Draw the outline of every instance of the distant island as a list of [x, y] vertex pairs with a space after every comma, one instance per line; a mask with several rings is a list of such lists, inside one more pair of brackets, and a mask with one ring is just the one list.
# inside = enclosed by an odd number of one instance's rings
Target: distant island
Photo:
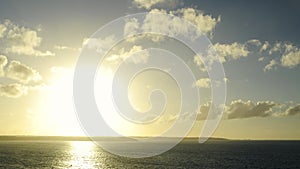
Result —
[[[136, 139], [134, 138], [142, 138], [146, 139], [149, 137], [93, 137], [93, 138], [82, 136], [0, 136], [0, 141], [93, 141], [91, 140], [100, 141], [132, 141]], [[230, 139], [222, 138], [208, 138], [208, 141], [227, 141]], [[199, 138], [197, 137], [186, 137], [188, 138], [184, 138], [183, 141], [198, 141]], [[175, 137], [165, 137], [160, 139], [167, 140], [169, 140], [177, 138]]]

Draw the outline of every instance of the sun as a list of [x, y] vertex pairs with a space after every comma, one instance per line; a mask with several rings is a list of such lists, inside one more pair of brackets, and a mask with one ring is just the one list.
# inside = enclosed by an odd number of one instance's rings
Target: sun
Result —
[[73, 89], [73, 69], [69, 68], [55, 68], [57, 67], [51, 69], [52, 73], [54, 74], [48, 87], [47, 103], [45, 107], [46, 115], [44, 120], [45, 124], [52, 126], [50, 132], [54, 134], [51, 135], [74, 136], [83, 136], [85, 135], [83, 131], [80, 126], [80, 124], [77, 118], [76, 112], [73, 105], [73, 93], [72, 95]]

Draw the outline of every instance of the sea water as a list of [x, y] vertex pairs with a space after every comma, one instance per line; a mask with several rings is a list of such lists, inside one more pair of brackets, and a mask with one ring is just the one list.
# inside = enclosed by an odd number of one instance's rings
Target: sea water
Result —
[[203, 144], [199, 144], [195, 141], [184, 141], [169, 151], [160, 155], [148, 158], [144, 158], [136, 159], [116, 156], [105, 151], [91, 142], [85, 141], [0, 141], [0, 168], [13, 168], [36, 168], [40, 169], [47, 168], [51, 169], [68, 168], [141, 168], [179, 168], [228, 169], [240, 169], [245, 168], [258, 169], [280, 169], [300, 169], [300, 141], [209, 141]]

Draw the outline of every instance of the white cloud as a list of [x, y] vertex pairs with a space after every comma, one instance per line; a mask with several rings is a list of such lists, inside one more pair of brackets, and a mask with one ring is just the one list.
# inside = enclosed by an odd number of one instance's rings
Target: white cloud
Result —
[[[300, 63], [300, 49], [296, 46], [290, 42], [284, 42], [278, 41], [274, 43], [271, 43], [267, 41], [265, 41], [261, 48], [259, 50], [260, 53], [258, 54], [261, 54], [261, 52], [266, 52], [273, 57], [268, 64], [264, 67], [264, 71], [271, 70], [275, 67], [273, 66], [279, 65], [283, 67], [292, 68], [298, 66]], [[262, 61], [267, 60], [267, 57], [261, 57], [260, 56], [259, 61]], [[276, 58], [274, 58], [278, 56], [276, 55], [278, 55], [280, 59]]]
[[292, 68], [300, 64], [300, 50], [295, 50], [297, 51], [292, 51], [285, 54], [281, 57], [281, 65], [285, 67]]
[[107, 61], [114, 64], [118, 64], [124, 61], [127, 62], [132, 62], [136, 64], [141, 63], [145, 63], [147, 62], [149, 57], [149, 53], [147, 50], [143, 50], [142, 46], [138, 46], [134, 45], [129, 51], [125, 51], [125, 50], [123, 47], [119, 52], [119, 54], [113, 54], [106, 58], [106, 62]]
[[226, 61], [231, 59], [235, 60], [243, 57], [247, 57], [248, 56], [250, 52], [245, 45], [240, 43], [235, 42], [231, 44], [222, 44], [216, 43], [214, 46], [214, 47], [217, 52], [219, 56], [221, 61]]
[[260, 50], [260, 52], [266, 51], [270, 46], [269, 42], [266, 41], [261, 47]]
[[8, 20], [6, 20], [5, 25], [7, 30], [5, 32], [5, 38], [1, 39], [3, 40], [5, 45], [4, 51], [8, 53], [12, 53], [20, 55], [39, 56], [54, 56], [55, 54], [50, 51], [41, 51], [37, 49], [41, 45], [42, 39], [38, 34], [38, 31], [28, 28], [17, 25]]
[[297, 47], [295, 46], [291, 43], [287, 42], [288, 43], [284, 43], [283, 46], [285, 50], [285, 54], [286, 53], [297, 50]]
[[137, 33], [139, 29], [140, 25], [140, 24], [136, 18], [132, 18], [132, 19], [126, 21], [126, 23], [124, 27], [124, 35], [127, 36], [133, 35]]
[[[138, 24], [136, 20], [131, 20], [127, 21], [126, 28], [123, 33], [128, 33], [132, 32], [133, 33], [137, 32], [138, 25], [142, 25], [139, 27], [141, 28], [140, 32], [155, 32], [160, 33], [167, 36], [175, 36], [179, 35], [194, 39], [200, 33], [196, 31], [196, 28], [186, 23], [188, 21], [195, 25], [201, 32], [207, 35], [211, 35], [214, 30], [217, 23], [220, 22], [220, 17], [216, 19], [210, 15], [206, 15], [201, 11], [190, 8], [184, 8], [182, 9], [168, 12], [164, 10], [154, 9], [149, 12], [142, 23]], [[169, 17], [172, 16], [179, 16], [177, 17]], [[163, 15], [157, 15], [161, 13]]]
[[196, 81], [196, 86], [200, 88], [210, 88], [210, 79], [208, 78], [202, 78]]
[[273, 69], [275, 65], [276, 67], [277, 63], [276, 60], [272, 59], [269, 64], [265, 66], [264, 70], [265, 72]]
[[1, 24], [0, 25], [0, 38], [4, 37], [4, 34], [7, 29], [5, 25]]
[[257, 60], [261, 62], [264, 61], [265, 58], [263, 57], [261, 57]]
[[6, 56], [2, 55], [0, 55], [0, 77], [1, 77], [5, 75], [4, 68], [7, 64], [8, 63], [7, 58]]
[[259, 47], [257, 46], [261, 46], [263, 44], [257, 39], [253, 39], [249, 40], [245, 43], [248, 44], [253, 45]]
[[219, 23], [221, 21], [221, 17], [219, 16], [218, 18], [214, 18], [210, 15], [205, 15], [202, 11], [191, 8], [183, 8], [173, 13], [177, 14], [176, 13], [178, 14], [188, 21], [189, 21], [197, 26], [204, 34], [208, 35], [212, 35], [212, 33], [214, 30], [218, 22]]
[[166, 14], [168, 14], [165, 10], [161, 10], [155, 9], [149, 12], [145, 18], [141, 27], [142, 28], [142, 32], [157, 32], [166, 35], [174, 36], [175, 35], [188, 35], [188, 27], [183, 22], [183, 20], [176, 18], [171, 18]]
[[205, 66], [201, 59], [202, 58], [203, 59], [205, 58], [200, 55], [202, 54], [197, 54], [199, 55], [195, 55], [194, 58], [193, 62], [198, 66], [200, 71], [205, 72], [206, 71], [206, 67]]
[[272, 108], [278, 104], [275, 103], [270, 101], [258, 102], [257, 103], [250, 101], [245, 102], [241, 100], [237, 100], [235, 101], [234, 101], [228, 106], [226, 111], [228, 120], [229, 119], [239, 119], [243, 118], [260, 117], [266, 117], [271, 116], [273, 115]]
[[20, 81], [22, 83], [37, 82], [41, 80], [42, 78], [38, 72], [32, 68], [26, 65], [21, 63], [21, 62], [13, 60], [13, 61], [10, 62], [6, 71], [6, 76], [12, 79]]
[[100, 54], [105, 54], [103, 53], [109, 50], [109, 49], [113, 47], [113, 46], [116, 42], [116, 40], [114, 36], [112, 35], [102, 39], [98, 38], [87, 38], [83, 40], [83, 46], [87, 48], [88, 49], [94, 49]]
[[174, 8], [179, 5], [183, 5], [182, 4], [181, 0], [133, 0], [133, 4], [134, 4], [139, 8], [144, 8], [148, 10], [152, 8], [152, 7], [169, 8]]
[[59, 50], [69, 50], [76, 51], [80, 51], [80, 48], [75, 48], [67, 46], [60, 45], [56, 45], [55, 44], [54, 49]]
[[0, 84], [0, 96], [8, 97], [12, 98], [16, 98], [27, 94], [28, 87], [25, 86], [20, 84], [15, 83], [13, 84], [5, 84], [7, 85]]
[[163, 0], [134, 0], [133, 2], [138, 6], [136, 7], [149, 9], [154, 5], [165, 1]]
[[275, 43], [273, 47], [269, 50], [269, 55], [273, 54], [275, 52], [280, 52], [281, 50], [281, 44], [282, 43], [278, 42], [276, 43]]

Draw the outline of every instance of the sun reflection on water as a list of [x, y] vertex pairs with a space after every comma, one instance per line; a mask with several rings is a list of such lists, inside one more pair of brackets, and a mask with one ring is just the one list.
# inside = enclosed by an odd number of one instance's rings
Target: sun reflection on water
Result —
[[79, 168], [84, 169], [95, 168], [96, 166], [96, 155], [95, 150], [96, 146], [93, 142], [87, 141], [73, 141], [75, 142], [70, 142], [71, 146], [71, 150], [70, 151], [71, 157], [70, 161], [68, 161], [69, 168]]

